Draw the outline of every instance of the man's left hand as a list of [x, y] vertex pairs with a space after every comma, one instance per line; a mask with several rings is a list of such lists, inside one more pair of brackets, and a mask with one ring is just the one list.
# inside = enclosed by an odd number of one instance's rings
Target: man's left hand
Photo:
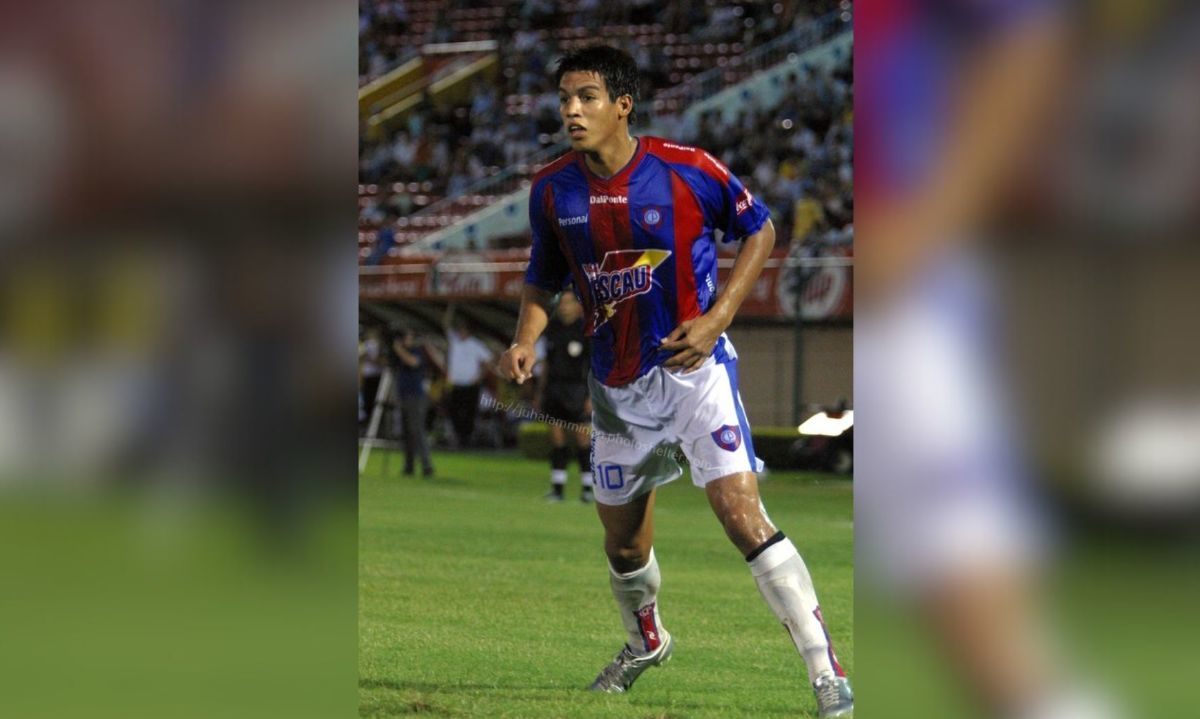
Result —
[[668, 368], [682, 368], [685, 374], [697, 370], [711, 354], [719, 337], [724, 330], [722, 323], [716, 318], [709, 315], [703, 315], [694, 319], [683, 322], [662, 341], [660, 349], [673, 352], [673, 356], [662, 365]]

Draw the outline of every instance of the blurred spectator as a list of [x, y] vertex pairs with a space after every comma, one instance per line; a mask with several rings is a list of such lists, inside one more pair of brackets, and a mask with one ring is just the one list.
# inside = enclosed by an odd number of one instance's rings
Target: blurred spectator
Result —
[[414, 202], [411, 194], [405, 189], [400, 189], [392, 194], [385, 204], [385, 208], [393, 212], [396, 217], [405, 217], [412, 213], [414, 209]]
[[389, 252], [395, 245], [394, 211], [389, 208], [383, 212], [383, 219], [376, 234], [375, 246], [366, 261], [366, 265], [377, 265], [387, 258]]
[[393, 362], [396, 379], [396, 394], [405, 454], [404, 475], [411, 476], [414, 472], [416, 459], [420, 460], [423, 476], [430, 477], [434, 474], [426, 428], [426, 416], [429, 404], [427, 386], [431, 364], [430, 353], [412, 329], [403, 329], [392, 341]]
[[363, 408], [363, 421], [369, 423], [378, 397], [382, 377], [384, 357], [384, 344], [381, 330], [377, 327], [370, 327], [366, 332], [359, 350], [359, 382]]
[[494, 356], [482, 341], [472, 335], [468, 323], [462, 318], [454, 319], [454, 305], [450, 304], [443, 321], [448, 344], [447, 357], [447, 377], [450, 387], [448, 399], [448, 411], [454, 431], [457, 447], [464, 448], [470, 446], [475, 427], [480, 397], [482, 381]]

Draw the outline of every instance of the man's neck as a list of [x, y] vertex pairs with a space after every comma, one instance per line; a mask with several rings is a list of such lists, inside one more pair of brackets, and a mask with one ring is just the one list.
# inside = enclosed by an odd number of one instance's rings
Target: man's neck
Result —
[[585, 160], [589, 169], [598, 176], [605, 178], [611, 177], [627, 165], [634, 155], [639, 141], [625, 133], [616, 135], [613, 139], [595, 151], [585, 153]]

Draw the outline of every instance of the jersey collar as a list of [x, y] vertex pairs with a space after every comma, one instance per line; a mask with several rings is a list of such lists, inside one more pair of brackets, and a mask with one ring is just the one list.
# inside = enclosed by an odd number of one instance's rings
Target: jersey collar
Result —
[[577, 162], [588, 179], [603, 186], [618, 185], [626, 182], [629, 176], [640, 162], [647, 150], [647, 144], [642, 137], [634, 137], [637, 144], [634, 154], [622, 169], [610, 177], [606, 178], [597, 175], [588, 167], [583, 152], [577, 152]]

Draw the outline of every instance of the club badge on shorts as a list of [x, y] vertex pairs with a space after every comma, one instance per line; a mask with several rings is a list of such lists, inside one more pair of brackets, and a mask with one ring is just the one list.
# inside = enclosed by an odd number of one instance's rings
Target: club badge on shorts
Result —
[[740, 447], [741, 441], [741, 432], [739, 426], [729, 425], [725, 425], [712, 432], [711, 435], [718, 446], [727, 451], [735, 451]]

